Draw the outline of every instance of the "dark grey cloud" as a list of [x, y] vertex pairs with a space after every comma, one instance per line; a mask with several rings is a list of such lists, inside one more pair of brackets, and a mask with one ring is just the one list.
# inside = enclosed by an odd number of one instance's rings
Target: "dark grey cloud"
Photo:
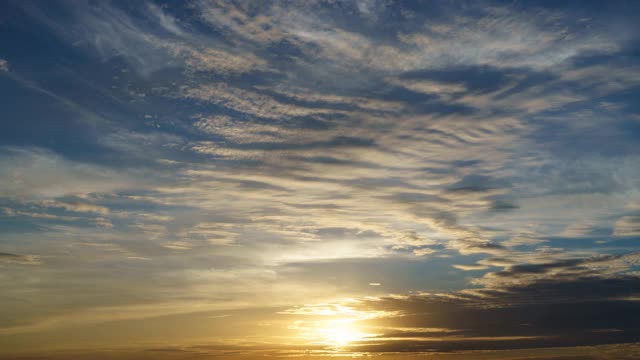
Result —
[[512, 211], [518, 209], [519, 207], [517, 204], [511, 201], [503, 200], [494, 200], [491, 205], [490, 210], [493, 211], [499, 212]]
[[[634, 296], [640, 295], [640, 280], [634, 276], [613, 279], [591, 278], [587, 277], [573, 280], [549, 280], [526, 285], [484, 291], [445, 295], [440, 294], [410, 295], [403, 297], [391, 297], [367, 302], [362, 307], [366, 309], [399, 312], [400, 315], [376, 320], [383, 334], [357, 345], [360, 350], [375, 351], [435, 351], [486, 350], [587, 345], [635, 342], [640, 333], [640, 328], [633, 319], [640, 314], [640, 304]], [[399, 327], [405, 329], [401, 333], [392, 329]], [[379, 340], [386, 339], [382, 344]]]
[[505, 180], [494, 179], [488, 176], [480, 175], [468, 175], [456, 183], [449, 187], [448, 191], [459, 192], [480, 192], [486, 192], [494, 189], [508, 186], [508, 184]]

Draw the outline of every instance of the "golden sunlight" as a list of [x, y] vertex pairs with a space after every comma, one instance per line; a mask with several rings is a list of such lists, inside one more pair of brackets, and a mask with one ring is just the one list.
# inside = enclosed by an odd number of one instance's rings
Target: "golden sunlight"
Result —
[[356, 329], [351, 320], [336, 320], [328, 323], [324, 329], [320, 329], [320, 333], [324, 339], [322, 343], [338, 348], [346, 346], [352, 343], [363, 339], [366, 335]]
[[349, 298], [341, 303], [308, 304], [281, 312], [285, 314], [296, 315], [302, 317], [292, 323], [289, 327], [299, 333], [298, 337], [308, 344], [324, 345], [336, 349], [343, 349], [377, 335], [366, 331], [361, 322], [387, 316], [391, 313], [383, 311], [360, 310], [354, 306], [361, 302]]
[[324, 345], [336, 349], [341, 349], [372, 335], [361, 331], [355, 324], [355, 319], [344, 318], [342, 319], [337, 319], [314, 321], [296, 321], [291, 328], [298, 330], [300, 337], [310, 344]]

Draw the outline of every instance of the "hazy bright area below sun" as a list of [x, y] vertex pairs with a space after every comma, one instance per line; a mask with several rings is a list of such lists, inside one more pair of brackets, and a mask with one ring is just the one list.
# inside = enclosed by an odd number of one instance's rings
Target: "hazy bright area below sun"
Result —
[[[52, 353], [44, 353], [47, 359], [58, 360], [77, 360], [89, 358], [99, 360], [121, 359], [126, 360], [167, 360], [208, 359], [231, 358], [240, 360], [271, 359], [320, 360], [353, 359], [400, 360], [522, 360], [563, 360], [592, 359], [600, 355], [602, 359], [633, 360], [640, 358], [640, 345], [609, 345], [581, 347], [536, 349], [485, 351], [458, 351], [454, 353], [417, 353], [413, 352], [395, 353], [362, 353], [336, 352], [330, 353], [318, 351], [296, 352], [258, 351], [254, 352], [246, 351], [229, 351], [210, 354], [202, 350], [192, 350], [176, 348], [159, 348], [143, 351], [119, 350], [86, 352], [81, 350]], [[0, 357], [0, 359], [8, 359], [23, 360], [32, 359], [39, 354], [35, 353], [29, 356], [13, 355], [9, 357]]]

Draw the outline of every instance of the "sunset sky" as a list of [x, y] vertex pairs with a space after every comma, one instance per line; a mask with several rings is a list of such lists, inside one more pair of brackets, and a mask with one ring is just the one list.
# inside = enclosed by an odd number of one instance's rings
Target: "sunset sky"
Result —
[[0, 358], [57, 360], [194, 359], [316, 359], [349, 358], [454, 360], [459, 359], [639, 359], [640, 351], [640, 1], [395, 1], [391, 0], [225, 1], [47, 1], [1, 0], [0, 11]]

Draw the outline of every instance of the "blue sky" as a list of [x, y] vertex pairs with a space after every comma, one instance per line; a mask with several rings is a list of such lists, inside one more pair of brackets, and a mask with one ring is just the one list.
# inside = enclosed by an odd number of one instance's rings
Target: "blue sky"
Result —
[[[521, 349], [628, 343], [638, 340], [640, 328], [626, 319], [640, 314], [640, 107], [639, 3], [632, 1], [557, 2], [539, 1], [258, 1], [179, 1], [6, 1], [0, 4], [0, 93], [3, 100], [0, 138], [0, 306], [12, 310], [0, 316], [0, 346], [10, 351], [120, 348], [124, 343], [150, 347], [169, 344], [173, 350], [207, 344], [207, 351], [297, 351], [311, 348], [320, 353]], [[176, 330], [145, 331], [146, 325]]]

